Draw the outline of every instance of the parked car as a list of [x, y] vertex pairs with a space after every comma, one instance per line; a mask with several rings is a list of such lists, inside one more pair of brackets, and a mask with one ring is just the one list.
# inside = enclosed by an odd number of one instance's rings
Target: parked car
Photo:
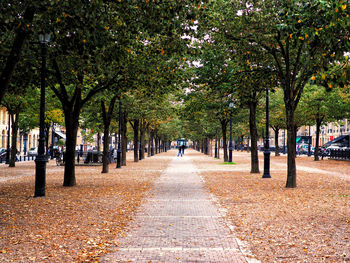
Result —
[[33, 147], [29, 149], [28, 152], [28, 156], [37, 156], [38, 154], [38, 148], [37, 147]]
[[6, 160], [6, 156], [7, 150], [3, 148], [2, 150], [1, 148], [0, 155], [0, 161], [1, 163], [5, 161]]
[[345, 146], [340, 144], [332, 144], [326, 148], [325, 149], [326, 154], [329, 156], [332, 149], [333, 150], [344, 150], [349, 148]]
[[[305, 144], [303, 145], [302, 145], [300, 150], [301, 154], [308, 154], [308, 146], [309, 145]], [[310, 151], [311, 155], [313, 155], [315, 150], [315, 148], [311, 146]]]

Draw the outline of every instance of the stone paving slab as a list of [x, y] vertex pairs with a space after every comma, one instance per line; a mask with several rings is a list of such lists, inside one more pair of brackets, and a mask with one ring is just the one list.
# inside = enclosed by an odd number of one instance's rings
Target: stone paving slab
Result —
[[205, 190], [197, 169], [192, 163], [190, 156], [185, 155], [184, 157], [174, 157], [169, 166], [155, 183], [152, 197], [143, 204], [134, 218], [127, 236], [121, 239], [117, 251], [106, 255], [101, 258], [100, 262], [223, 262], [250, 262], [249, 258], [244, 255], [233, 232], [225, 223], [217, 208], [213, 203], [210, 194]]

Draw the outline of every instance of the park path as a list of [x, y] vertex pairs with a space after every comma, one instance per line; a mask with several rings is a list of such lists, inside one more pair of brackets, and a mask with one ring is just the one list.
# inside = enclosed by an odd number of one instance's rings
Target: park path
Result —
[[226, 262], [258, 262], [245, 256], [237, 238], [224, 221], [208, 192], [204, 189], [204, 185], [195, 166], [192, 162], [192, 156], [186, 153], [183, 157], [176, 157], [175, 150], [173, 159], [168, 167], [156, 182], [153, 190], [153, 194], [141, 207], [135, 217], [127, 236], [119, 240], [120, 244], [117, 251], [102, 257], [100, 262]]

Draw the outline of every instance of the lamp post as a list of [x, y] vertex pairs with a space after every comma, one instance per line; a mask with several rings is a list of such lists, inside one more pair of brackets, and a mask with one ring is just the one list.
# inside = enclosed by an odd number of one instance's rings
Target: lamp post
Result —
[[232, 153], [233, 149], [232, 134], [232, 109], [234, 108], [234, 104], [232, 100], [229, 104], [230, 112], [230, 134], [229, 151], [229, 163], [233, 162], [232, 161]]
[[119, 121], [118, 128], [118, 141], [117, 158], [117, 164], [116, 168], [121, 168], [121, 121], [122, 123], [121, 119], [122, 111], [121, 112], [122, 105], [121, 98], [119, 98], [119, 118], [118, 123]]
[[308, 155], [310, 158], [311, 154], [311, 137], [310, 124], [309, 126], [309, 130], [308, 145]]
[[266, 91], [266, 129], [265, 133], [266, 133], [264, 149], [264, 172], [262, 178], [271, 178], [270, 173], [270, 152], [269, 147], [270, 149], [269, 140], [270, 142], [269, 135], [269, 90], [267, 86]]
[[45, 88], [46, 82], [45, 84], [46, 72], [46, 66], [47, 46], [50, 40], [51, 36], [48, 34], [39, 34], [39, 41], [41, 48], [42, 59], [41, 76], [41, 81], [40, 112], [40, 125], [39, 138], [38, 155], [35, 161], [36, 166], [35, 181], [35, 192], [34, 197], [38, 197], [45, 196], [46, 169], [46, 165], [47, 159], [45, 153], [45, 93]]

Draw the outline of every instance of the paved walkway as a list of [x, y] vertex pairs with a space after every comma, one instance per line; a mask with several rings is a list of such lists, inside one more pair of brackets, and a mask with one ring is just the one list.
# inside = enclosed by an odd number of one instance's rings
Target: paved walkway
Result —
[[223, 220], [209, 193], [203, 189], [203, 184], [196, 168], [192, 163], [190, 156], [186, 155], [182, 157], [174, 157], [169, 166], [157, 181], [154, 188], [154, 194], [140, 209], [134, 220], [126, 237], [120, 240], [120, 245], [117, 252], [108, 254], [101, 258], [101, 262], [218, 262], [256, 262], [244, 256], [235, 236]]

